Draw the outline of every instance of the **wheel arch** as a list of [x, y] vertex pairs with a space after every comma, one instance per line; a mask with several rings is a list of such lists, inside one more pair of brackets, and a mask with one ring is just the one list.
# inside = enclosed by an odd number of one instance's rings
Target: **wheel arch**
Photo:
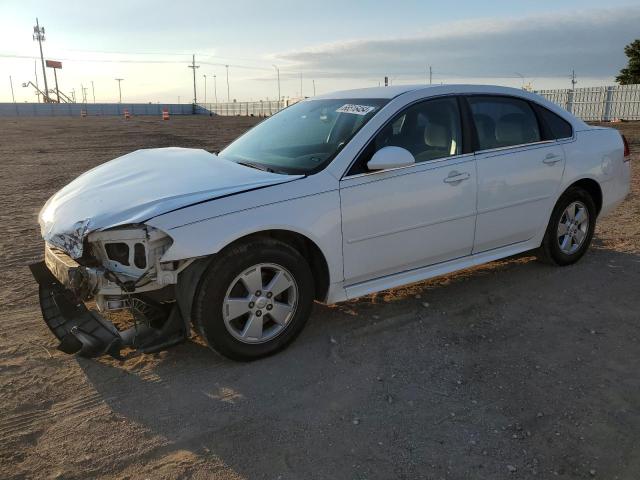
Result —
[[[324, 301], [327, 297], [330, 281], [330, 276], [328, 263], [325, 255], [316, 242], [307, 236], [297, 231], [276, 228], [253, 232], [236, 238], [223, 246], [218, 253], [229, 248], [260, 238], [270, 238], [278, 240], [289, 245], [294, 248], [308, 261], [314, 277], [315, 283], [315, 300]], [[214, 258], [218, 254], [212, 254]]]
[[574, 181], [564, 189], [563, 194], [569, 189], [573, 187], [577, 187], [581, 188], [589, 193], [593, 200], [596, 206], [596, 215], [599, 215], [603, 205], [603, 194], [602, 189], [599, 183], [595, 180], [591, 178], [586, 177]]

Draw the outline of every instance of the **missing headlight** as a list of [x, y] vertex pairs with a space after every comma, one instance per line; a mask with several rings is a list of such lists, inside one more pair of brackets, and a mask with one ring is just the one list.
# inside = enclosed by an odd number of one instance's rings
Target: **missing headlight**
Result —
[[[109, 259], [117, 262], [125, 266], [129, 266], [129, 246], [125, 243], [120, 242], [116, 243], [106, 243], [104, 246], [106, 252]], [[144, 246], [143, 249], [144, 252]], [[145, 262], [146, 265], [146, 259]]]
[[142, 269], [146, 268], [147, 264], [145, 246], [141, 243], [136, 243], [134, 246], [134, 265], [139, 268]]

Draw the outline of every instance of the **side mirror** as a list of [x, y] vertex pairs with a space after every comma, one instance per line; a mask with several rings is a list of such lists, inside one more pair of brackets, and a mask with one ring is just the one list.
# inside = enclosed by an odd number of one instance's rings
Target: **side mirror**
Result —
[[412, 154], [407, 150], [403, 148], [395, 146], [387, 146], [377, 151], [366, 165], [369, 170], [377, 170], [390, 169], [408, 166], [415, 164], [415, 160]]

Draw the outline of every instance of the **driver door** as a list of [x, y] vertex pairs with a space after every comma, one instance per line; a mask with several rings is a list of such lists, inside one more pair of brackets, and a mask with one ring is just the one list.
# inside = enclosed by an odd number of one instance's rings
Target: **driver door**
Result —
[[[416, 103], [398, 114], [372, 140], [340, 183], [342, 218], [344, 271], [346, 285], [352, 284], [469, 255], [473, 245], [476, 211], [476, 176], [474, 158], [471, 153], [462, 154], [462, 132], [458, 102], [455, 97], [445, 97]], [[410, 150], [417, 163], [408, 167], [368, 172], [366, 164], [377, 150], [386, 146], [397, 146]]]

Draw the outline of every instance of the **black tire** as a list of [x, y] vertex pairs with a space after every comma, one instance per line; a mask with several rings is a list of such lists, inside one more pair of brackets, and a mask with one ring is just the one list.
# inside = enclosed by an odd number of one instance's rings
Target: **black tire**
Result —
[[[230, 247], [219, 253], [201, 277], [194, 299], [192, 315], [194, 327], [210, 348], [222, 355], [234, 360], [249, 361], [261, 358], [275, 353], [283, 349], [294, 340], [304, 327], [312, 309], [315, 289], [312, 272], [306, 260], [296, 249], [280, 241], [268, 238], [259, 238]], [[243, 272], [253, 266], [262, 263], [276, 264], [285, 268], [293, 277], [298, 289], [296, 310], [282, 331], [276, 337], [262, 343], [247, 344], [237, 339], [228, 330], [223, 317], [223, 307], [225, 296], [235, 278]]]
[[[562, 194], [555, 206], [552, 213], [541, 245], [538, 251], [538, 258], [542, 261], [549, 264], [561, 266], [569, 265], [578, 261], [585, 253], [589, 247], [594, 233], [596, 222], [597, 212], [595, 204], [590, 194], [584, 189], [577, 187], [571, 187]], [[558, 227], [565, 210], [572, 203], [577, 201], [581, 202], [587, 209], [589, 222], [586, 234], [582, 244], [575, 252], [569, 254], [562, 251], [559, 244], [557, 235]]]

